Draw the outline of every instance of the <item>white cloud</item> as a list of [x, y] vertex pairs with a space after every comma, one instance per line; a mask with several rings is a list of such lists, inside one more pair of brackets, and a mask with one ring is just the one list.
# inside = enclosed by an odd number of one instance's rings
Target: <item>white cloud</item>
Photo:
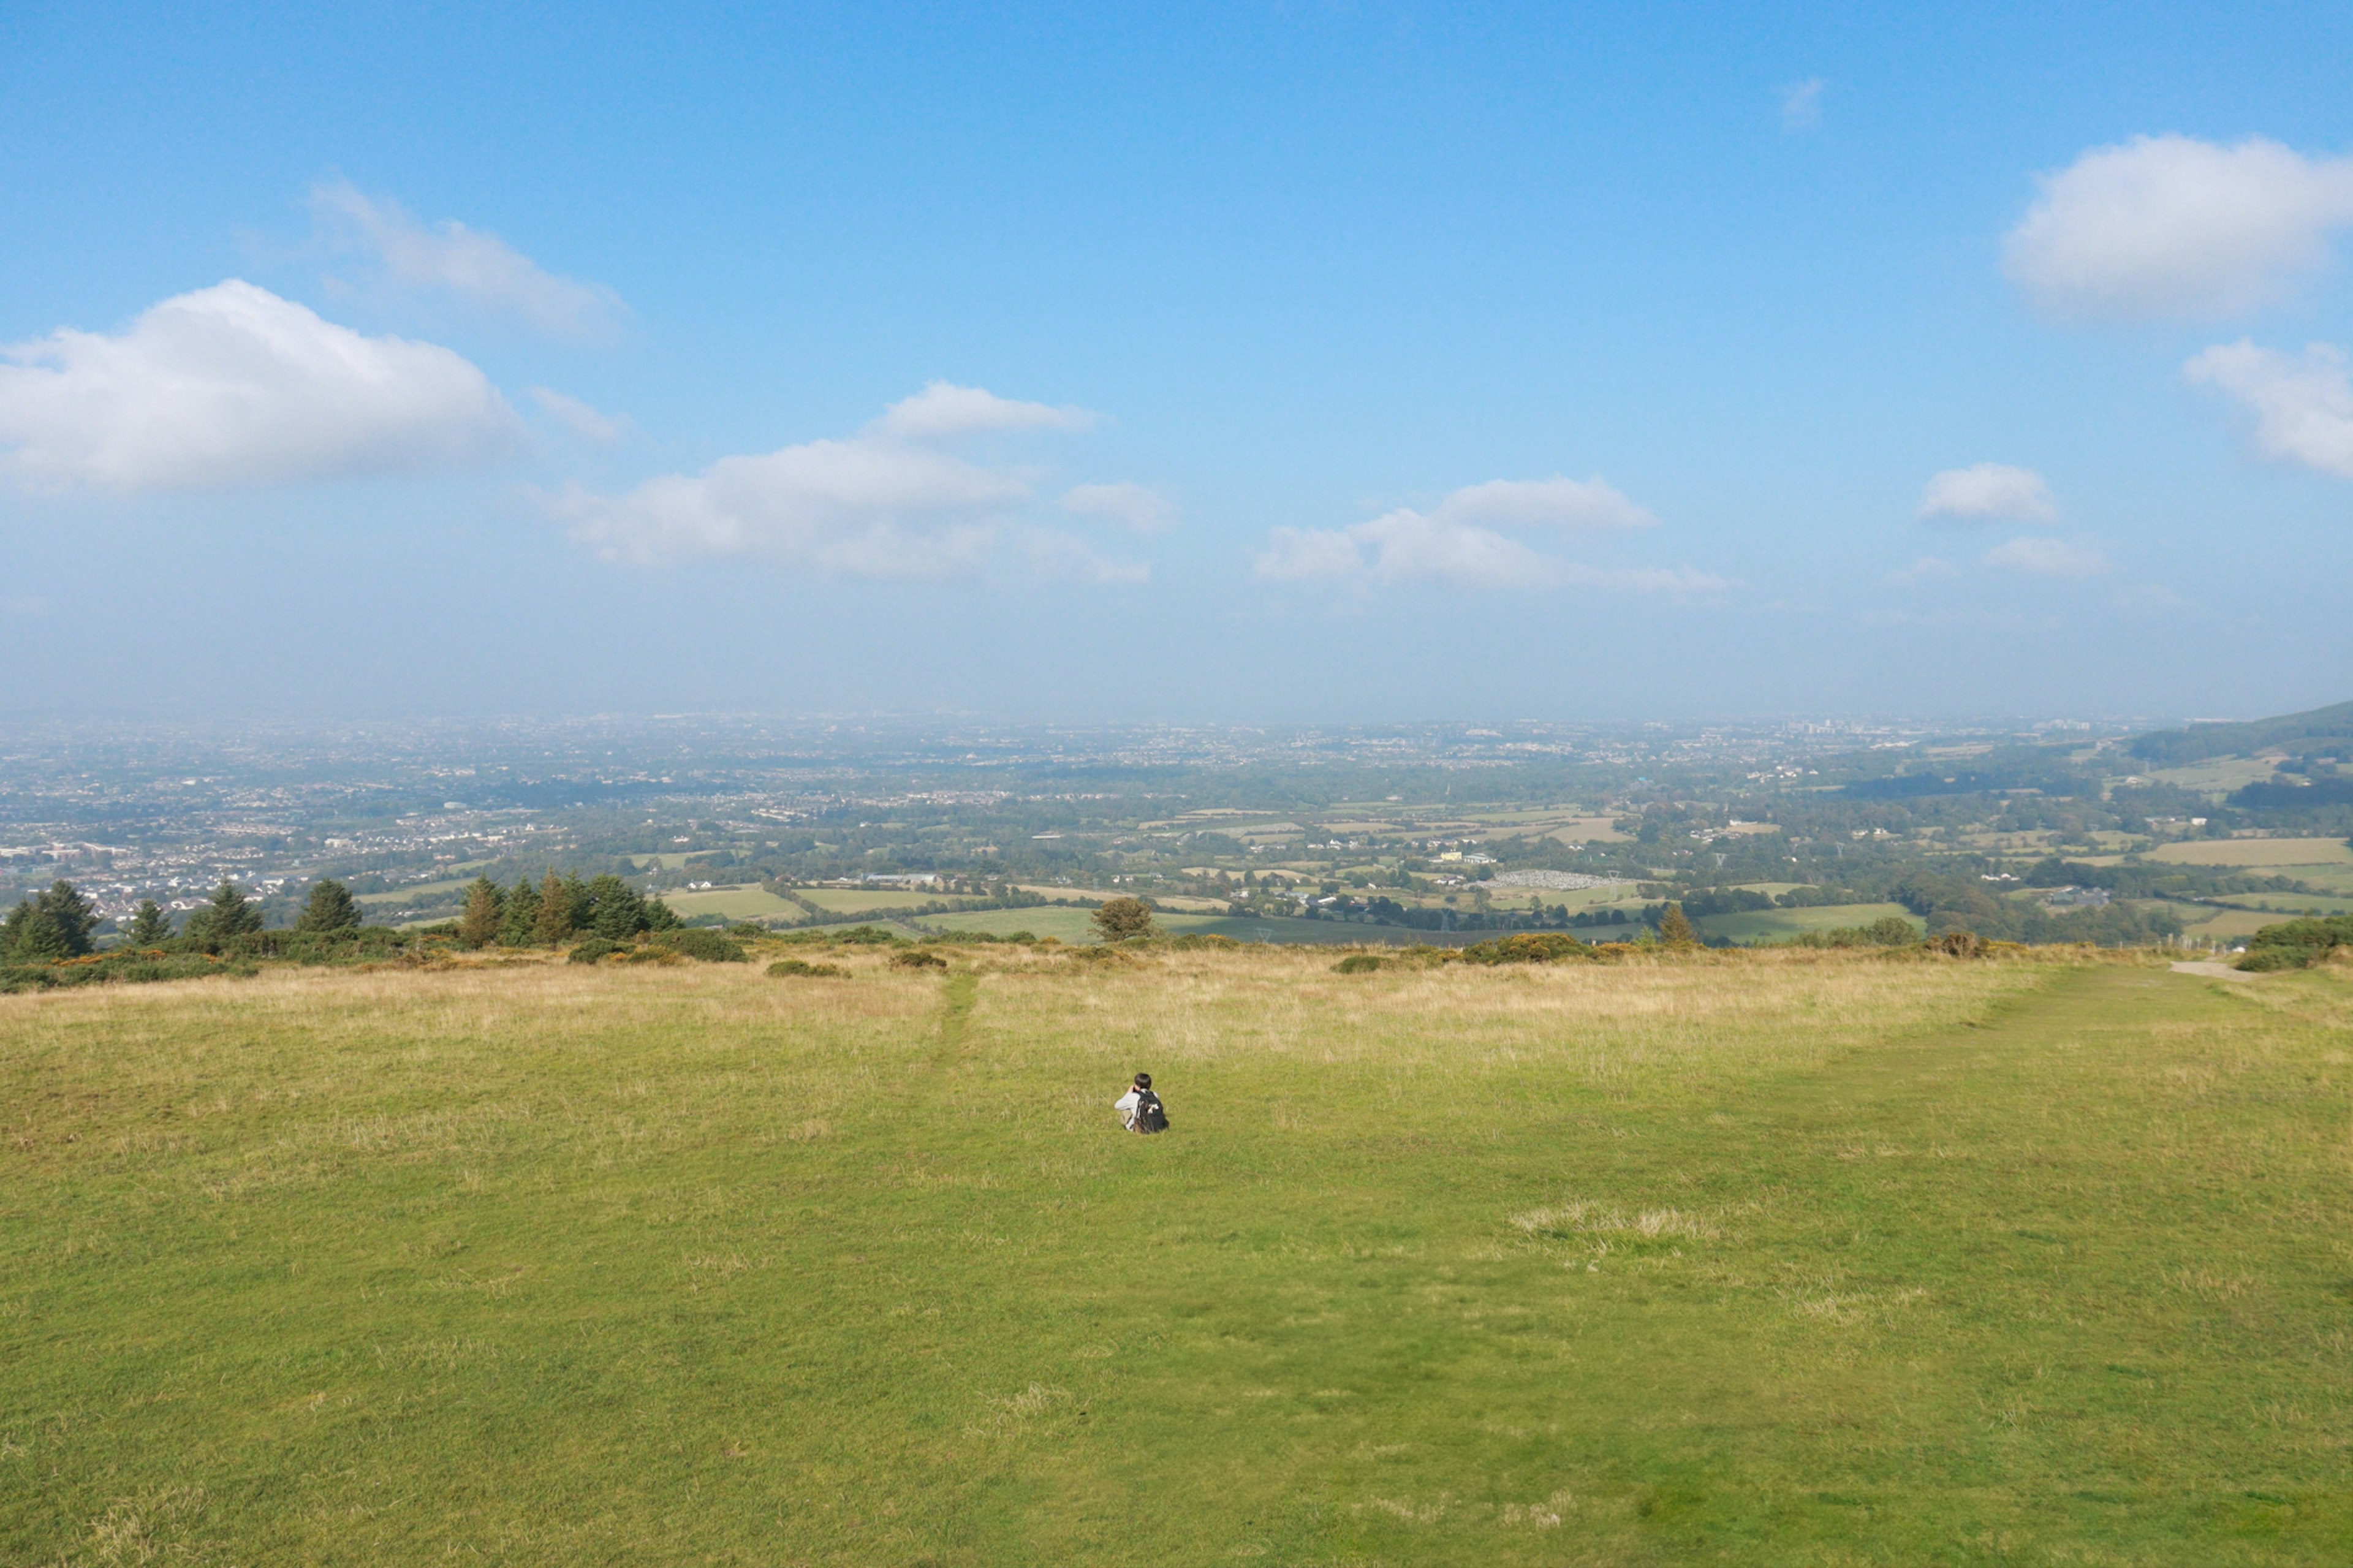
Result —
[[1155, 532], [1174, 523], [1176, 507], [1150, 488], [1135, 483], [1081, 484], [1066, 491], [1060, 503], [1071, 514], [1106, 521], [1139, 533]]
[[1989, 551], [1984, 559], [1989, 565], [2035, 575], [2080, 578], [2100, 575], [2111, 571], [2111, 564], [2099, 551], [2051, 537], [2022, 535]]
[[602, 445], [614, 445], [628, 437], [634, 428], [634, 422], [626, 415], [605, 415], [586, 402], [543, 386], [534, 386], [529, 389], [533, 397], [547, 414], [580, 437]]
[[612, 559], [650, 563], [700, 555], [755, 557], [835, 575], [883, 579], [941, 578], [971, 574], [1007, 554], [1027, 560], [1034, 569], [1106, 581], [1135, 580], [1144, 568], [1107, 560], [1084, 542], [1024, 521], [1035, 497], [1031, 479], [1020, 470], [981, 463], [940, 447], [938, 441], [979, 431], [1072, 427], [1087, 416], [993, 397], [980, 389], [934, 384], [848, 438], [814, 440], [761, 455], [725, 457], [697, 475], [661, 475], [617, 498], [598, 495], [575, 486], [546, 500], [550, 511], [569, 525], [575, 538]]
[[1101, 416], [1082, 409], [1002, 399], [982, 389], [934, 381], [917, 394], [891, 405], [869, 430], [909, 440], [934, 440], [976, 434], [1039, 430], [1082, 430], [1098, 422]]
[[2182, 374], [2191, 384], [2213, 388], [2232, 400], [2251, 418], [2251, 435], [2257, 450], [2273, 460], [2298, 463], [2337, 477], [2353, 479], [2353, 383], [2349, 383], [2345, 352], [2327, 343], [2310, 343], [2300, 358], [2242, 342], [2211, 347], [2188, 362]]
[[1586, 482], [1558, 478], [1528, 481], [1494, 480], [1458, 489], [1444, 498], [1433, 515], [1447, 522], [1514, 527], [1546, 526], [1561, 529], [1633, 529], [1655, 526], [1658, 519], [1597, 477]]
[[2290, 299], [2306, 278], [2328, 266], [2332, 232], [2353, 223], [2353, 157], [2307, 157], [2274, 142], [2253, 137], [2229, 147], [2179, 135], [2163, 135], [2089, 150], [2064, 171], [2038, 177], [2042, 193], [2005, 241], [2004, 269], [2039, 310], [2061, 319], [2209, 319], [2230, 316]]
[[1949, 579], [1959, 575], [1959, 570], [1952, 562], [1937, 557], [1930, 556], [1918, 559], [1909, 566], [1889, 573], [1884, 580], [1891, 584], [1902, 585], [1935, 580]]
[[345, 181], [319, 184], [311, 194], [314, 219], [329, 245], [363, 255], [375, 264], [376, 287], [394, 293], [441, 293], [482, 311], [512, 317], [549, 336], [574, 341], [599, 341], [612, 336], [627, 311], [613, 290], [551, 273], [494, 236], [450, 219], [428, 227], [392, 201], [371, 198]]
[[365, 337], [251, 284], [234, 279], [157, 303], [115, 336], [60, 329], [44, 340], [0, 353], [0, 470], [37, 487], [84, 485], [125, 491], [245, 487], [469, 464], [501, 456], [513, 446], [521, 426], [512, 408], [479, 369], [448, 349], [389, 336]]
[[1820, 100], [1826, 83], [1819, 77], [1785, 87], [1781, 91], [1780, 121], [1784, 132], [1794, 133], [1813, 129], [1819, 124], [1820, 117]]
[[1999, 463], [1983, 462], [1934, 475], [1925, 489], [1918, 509], [1918, 516], [1971, 521], [2046, 521], [2057, 517], [2057, 510], [2043, 478], [2033, 470]]
[[1254, 566], [1255, 575], [1267, 581], [1321, 581], [1359, 587], [1427, 582], [1496, 589], [1577, 587], [1653, 592], [1694, 592], [1727, 586], [1723, 579], [1686, 570], [1599, 568], [1542, 552], [1494, 528], [1620, 529], [1652, 525], [1656, 519], [1599, 479], [1583, 482], [1557, 479], [1535, 481], [1493, 481], [1453, 491], [1429, 513], [1404, 508], [1338, 531], [1277, 528]]

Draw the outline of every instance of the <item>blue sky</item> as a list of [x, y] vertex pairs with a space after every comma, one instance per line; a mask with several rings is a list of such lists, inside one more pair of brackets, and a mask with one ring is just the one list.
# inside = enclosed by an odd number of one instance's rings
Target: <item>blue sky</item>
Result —
[[1060, 719], [1644, 718], [1794, 712], [2258, 714], [2353, 696], [2353, 396], [2337, 345], [2352, 345], [2353, 13], [2306, 7], [1720, 8], [1200, 7], [1141, 18], [1090, 8], [512, 11], [15, 7], [0, 15], [0, 629], [17, 650], [0, 712], [341, 714], [701, 709], [958, 710]]

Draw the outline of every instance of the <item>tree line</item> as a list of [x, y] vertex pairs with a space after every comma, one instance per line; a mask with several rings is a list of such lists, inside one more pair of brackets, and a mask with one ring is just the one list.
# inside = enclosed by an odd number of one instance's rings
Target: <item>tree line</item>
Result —
[[[677, 926], [678, 917], [659, 899], [642, 896], [617, 875], [583, 878], [550, 869], [535, 887], [525, 878], [508, 889], [481, 878], [470, 889], [464, 913], [448, 931], [466, 947], [555, 945], [583, 935], [619, 942]], [[97, 952], [100, 918], [95, 900], [62, 879], [47, 889], [23, 898], [0, 921], [0, 963], [39, 963], [85, 957]], [[225, 879], [206, 904], [193, 910], [176, 933], [172, 915], [153, 898], [142, 900], [121, 933], [128, 950], [216, 953], [233, 947], [241, 951], [264, 931], [261, 910], [235, 882]], [[384, 928], [365, 928], [363, 909], [345, 885], [331, 878], [313, 884], [292, 930], [296, 937], [329, 943], [358, 939], [364, 928], [390, 935]]]

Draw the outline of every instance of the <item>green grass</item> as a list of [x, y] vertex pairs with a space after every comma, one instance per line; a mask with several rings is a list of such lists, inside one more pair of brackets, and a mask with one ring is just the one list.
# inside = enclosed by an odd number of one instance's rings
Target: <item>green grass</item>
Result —
[[879, 889], [853, 889], [818, 888], [795, 889], [796, 895], [822, 909], [837, 913], [861, 914], [886, 909], [914, 909], [928, 903], [940, 902], [953, 906], [970, 901], [922, 887]]
[[2297, 838], [2191, 840], [2163, 844], [2151, 850], [2146, 858], [2153, 862], [2188, 864], [2259, 869], [2274, 874], [2299, 876], [2306, 867], [2353, 867], [2353, 849], [2341, 838], [2303, 837]]
[[[754, 966], [322, 971], [0, 999], [0, 1562], [263, 1563], [2340, 1563], [2353, 1554], [2348, 1033], [2353, 977], [2341, 966], [2225, 985], [2124, 961], [1963, 963], [1799, 951], [1528, 969], [1333, 973], [1330, 955], [1284, 948], [1105, 963], [989, 948], [929, 977], [852, 952], [848, 980], [768, 980]], [[1176, 1131], [1150, 1141], [1116, 1132], [1107, 1101], [1139, 1066], [1160, 1080]]]
[[807, 918], [807, 911], [757, 884], [743, 884], [696, 890], [676, 889], [664, 891], [659, 895], [665, 904], [683, 919], [713, 914], [731, 920], [760, 920], [772, 918], [797, 921]]
[[1902, 905], [1889, 902], [1766, 910], [1706, 917], [1692, 922], [1703, 934], [1722, 937], [1738, 943], [1783, 942], [1807, 931], [1862, 926], [1892, 915], [1920, 924]]
[[[1373, 944], [1403, 945], [1440, 940], [1432, 933], [1387, 927], [1282, 918], [1260, 919], [1164, 911], [1155, 916], [1156, 925], [1167, 934], [1208, 933], [1227, 936], [1240, 942], [1341, 945]], [[1098, 940], [1091, 909], [1047, 907], [1002, 910], [979, 910], [922, 918], [922, 926], [935, 931], [964, 930], [1008, 935], [1025, 931], [1038, 937], [1054, 937], [1068, 944], [1091, 943]]]

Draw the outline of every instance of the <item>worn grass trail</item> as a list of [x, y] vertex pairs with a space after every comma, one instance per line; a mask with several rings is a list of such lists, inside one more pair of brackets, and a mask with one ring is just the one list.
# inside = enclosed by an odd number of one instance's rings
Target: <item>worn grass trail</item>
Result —
[[[2131, 965], [1894, 965], [1839, 955], [1610, 969], [1332, 976], [1328, 960], [1261, 952], [1109, 968], [1018, 956], [925, 977], [858, 957], [852, 980], [779, 983], [721, 969], [298, 976], [0, 1003], [0, 1562], [496, 1563], [2336, 1563], [2353, 1557], [2348, 982], [2331, 971], [2229, 989]], [[1167, 1085], [1175, 1133], [1121, 1136], [1107, 1102], [1139, 1067]]]

